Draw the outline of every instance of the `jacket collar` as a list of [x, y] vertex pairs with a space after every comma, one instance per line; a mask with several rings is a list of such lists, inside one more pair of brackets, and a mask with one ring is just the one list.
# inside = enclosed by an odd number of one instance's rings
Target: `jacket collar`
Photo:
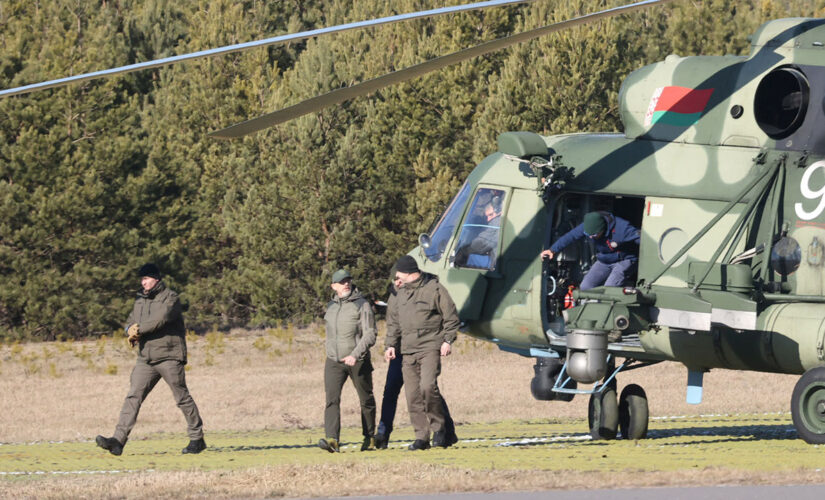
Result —
[[159, 281], [152, 289], [145, 293], [142, 289], [137, 295], [141, 298], [153, 299], [159, 292], [164, 291], [166, 287], [163, 281]]
[[340, 297], [336, 294], [333, 294], [332, 301], [341, 304], [345, 302], [351, 302], [356, 300], [362, 297], [361, 293], [357, 288], [353, 287], [351, 290], [350, 294], [344, 297]]

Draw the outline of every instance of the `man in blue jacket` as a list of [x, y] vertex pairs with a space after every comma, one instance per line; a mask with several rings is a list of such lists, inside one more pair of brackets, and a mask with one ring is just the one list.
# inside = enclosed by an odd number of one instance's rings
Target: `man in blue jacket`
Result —
[[552, 259], [555, 255], [573, 242], [587, 238], [593, 239], [596, 251], [596, 261], [580, 283], [581, 291], [601, 286], [622, 286], [627, 278], [633, 275], [638, 262], [638, 249], [640, 241], [640, 232], [630, 222], [607, 212], [599, 211], [586, 214], [582, 223], [557, 239], [550, 248], [541, 253], [542, 258]]

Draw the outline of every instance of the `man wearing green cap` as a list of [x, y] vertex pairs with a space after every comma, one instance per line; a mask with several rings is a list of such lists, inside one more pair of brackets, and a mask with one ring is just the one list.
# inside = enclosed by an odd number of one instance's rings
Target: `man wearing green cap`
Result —
[[372, 385], [372, 368], [369, 349], [375, 344], [376, 332], [374, 315], [370, 304], [353, 285], [352, 277], [348, 271], [340, 269], [333, 274], [331, 287], [335, 293], [332, 299], [328, 304], [325, 316], [326, 330], [326, 357], [324, 373], [326, 400], [324, 419], [326, 437], [319, 441], [319, 447], [332, 453], [339, 451], [340, 425], [340, 399], [343, 386], [347, 378], [351, 378], [360, 401], [362, 428], [364, 438], [361, 451], [375, 449], [374, 434], [375, 430], [376, 408]]
[[603, 211], [586, 213], [582, 223], [557, 239], [551, 247], [540, 254], [542, 258], [552, 259], [555, 255], [573, 242], [587, 238], [593, 239], [596, 251], [596, 260], [580, 284], [580, 289], [585, 290], [601, 286], [622, 286], [627, 278], [633, 274], [638, 262], [638, 249], [640, 241], [640, 231], [626, 220]]

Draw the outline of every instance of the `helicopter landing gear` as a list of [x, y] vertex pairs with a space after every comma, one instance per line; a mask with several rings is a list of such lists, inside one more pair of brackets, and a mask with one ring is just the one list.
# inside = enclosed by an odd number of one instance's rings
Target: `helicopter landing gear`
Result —
[[619, 409], [617, 401], [616, 390], [614, 385], [608, 384], [602, 391], [593, 393], [590, 398], [588, 409], [588, 422], [592, 438], [599, 440], [608, 440], [615, 439], [619, 422]]
[[825, 444], [825, 367], [815, 367], [804, 373], [795, 386], [792, 394], [791, 407], [792, 419], [800, 438], [810, 444]]
[[647, 433], [649, 413], [648, 403], [646, 395], [642, 387], [636, 384], [630, 384], [624, 388], [619, 399], [618, 412], [619, 427], [622, 438], [635, 440], [645, 438]]

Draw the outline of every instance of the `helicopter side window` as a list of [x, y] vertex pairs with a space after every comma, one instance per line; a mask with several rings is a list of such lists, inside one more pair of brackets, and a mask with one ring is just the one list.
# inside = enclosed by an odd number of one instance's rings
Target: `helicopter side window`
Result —
[[424, 245], [424, 252], [427, 258], [434, 262], [439, 260], [443, 254], [456, 227], [470, 193], [470, 185], [465, 183], [429, 233], [429, 241], [427, 245]]
[[502, 210], [504, 203], [505, 191], [496, 189], [483, 188], [478, 190], [462, 226], [452, 264], [457, 267], [492, 270], [496, 267], [496, 255], [499, 247]]

